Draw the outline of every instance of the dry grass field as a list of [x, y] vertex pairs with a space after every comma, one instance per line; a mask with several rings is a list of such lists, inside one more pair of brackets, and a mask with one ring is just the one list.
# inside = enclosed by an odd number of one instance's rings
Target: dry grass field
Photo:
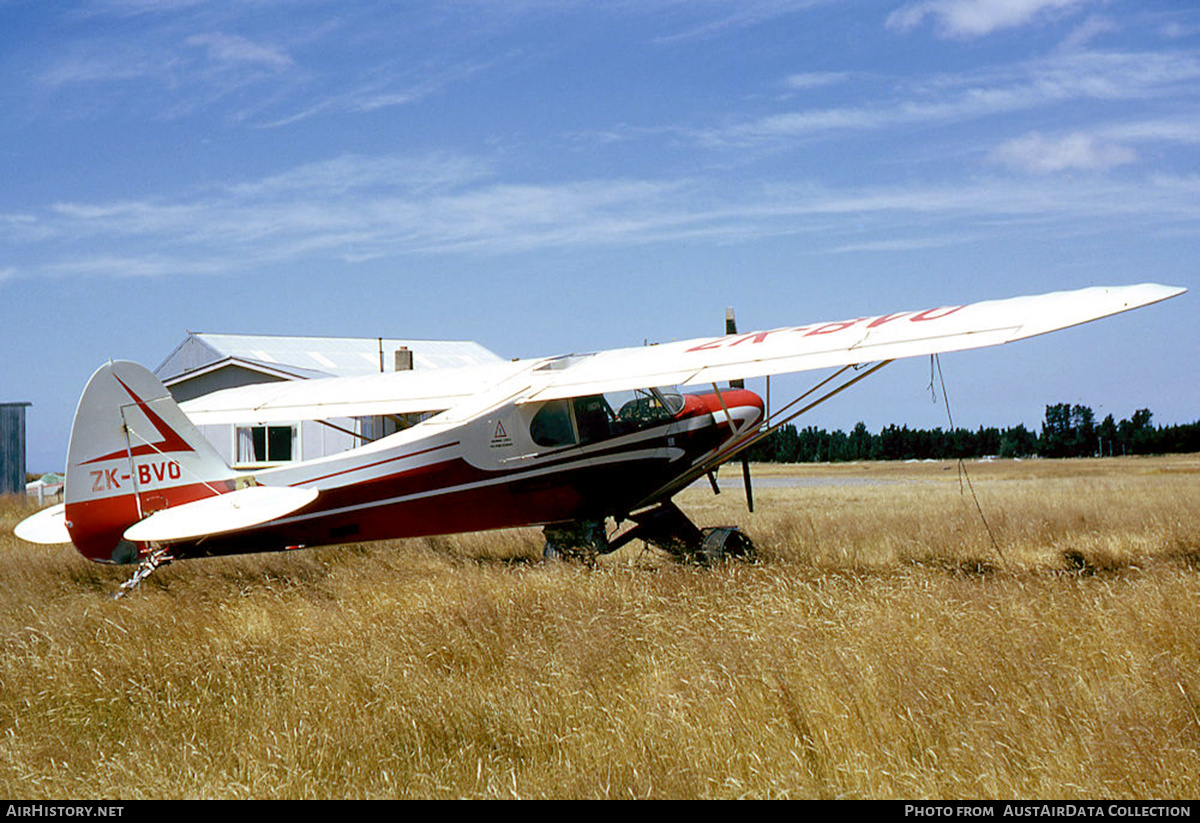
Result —
[[22, 511], [11, 504], [0, 513], [0, 795], [12, 798], [316, 798], [320, 797], [641, 798], [1195, 798], [1200, 793], [1200, 457], [968, 464], [969, 476], [987, 525], [953, 463], [760, 467], [754, 515], [734, 488], [715, 498], [704, 485], [679, 500], [701, 525], [742, 523], [760, 545], [760, 561], [701, 569], [677, 565], [634, 543], [593, 568], [540, 562], [540, 536], [533, 530], [177, 563], [159, 570], [133, 595], [116, 602], [110, 596], [131, 571], [88, 564], [67, 547], [28, 547], [10, 534]]

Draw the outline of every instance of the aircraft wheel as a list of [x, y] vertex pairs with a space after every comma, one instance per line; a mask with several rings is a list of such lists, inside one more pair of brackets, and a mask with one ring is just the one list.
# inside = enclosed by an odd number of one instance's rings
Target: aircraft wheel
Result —
[[570, 523], [547, 526], [543, 528], [545, 543], [543, 554], [544, 560], [578, 560], [589, 564], [594, 563], [598, 555], [606, 551], [607, 540], [603, 521], [578, 521]]
[[711, 565], [729, 559], [753, 560], [757, 552], [750, 538], [738, 527], [712, 527], [703, 529], [703, 538], [696, 558], [705, 565]]

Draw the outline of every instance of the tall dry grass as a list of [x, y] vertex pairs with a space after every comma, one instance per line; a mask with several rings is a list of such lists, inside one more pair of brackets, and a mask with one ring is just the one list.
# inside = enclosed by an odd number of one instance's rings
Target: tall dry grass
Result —
[[540, 536], [532, 530], [179, 563], [160, 569], [133, 595], [114, 603], [110, 595], [130, 571], [88, 564], [68, 548], [29, 547], [10, 536], [20, 510], [0, 508], [0, 793], [10, 797], [568, 797], [1185, 798], [1200, 795], [1200, 459], [1160, 459], [969, 465], [969, 476], [992, 536], [951, 464], [795, 467], [783, 472], [813, 485], [768, 488], [764, 469], [753, 516], [735, 492], [689, 491], [680, 503], [704, 524], [742, 522], [761, 545], [761, 562], [700, 569], [676, 565], [634, 544], [593, 567], [540, 563]]

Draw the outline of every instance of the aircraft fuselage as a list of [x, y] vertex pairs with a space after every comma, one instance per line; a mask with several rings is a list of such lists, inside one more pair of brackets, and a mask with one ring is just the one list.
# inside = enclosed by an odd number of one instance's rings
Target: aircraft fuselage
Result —
[[[253, 478], [258, 484], [301, 486], [320, 490], [312, 505], [263, 527], [172, 546], [175, 557], [266, 551], [349, 542], [412, 537], [621, 517], [637, 506], [657, 502], [648, 498], [732, 439], [754, 429], [762, 419], [763, 403], [753, 392], [736, 389], [701, 395], [683, 395], [680, 410], [656, 420], [623, 419], [610, 408], [597, 408], [600, 396], [539, 404], [504, 404], [466, 422], [442, 423], [437, 418], [341, 455], [259, 472]], [[562, 411], [561, 420], [544, 421], [555, 411]]]

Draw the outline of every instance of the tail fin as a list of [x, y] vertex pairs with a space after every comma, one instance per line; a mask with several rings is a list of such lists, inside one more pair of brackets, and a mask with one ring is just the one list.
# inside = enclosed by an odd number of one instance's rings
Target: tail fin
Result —
[[122, 537], [127, 528], [158, 510], [233, 490], [235, 473], [184, 415], [162, 383], [148, 369], [128, 361], [109, 362], [94, 373], [85, 388], [76, 411], [70, 440], [65, 495], [65, 520], [72, 541], [81, 554], [93, 560], [119, 563], [136, 561], [141, 548]]

